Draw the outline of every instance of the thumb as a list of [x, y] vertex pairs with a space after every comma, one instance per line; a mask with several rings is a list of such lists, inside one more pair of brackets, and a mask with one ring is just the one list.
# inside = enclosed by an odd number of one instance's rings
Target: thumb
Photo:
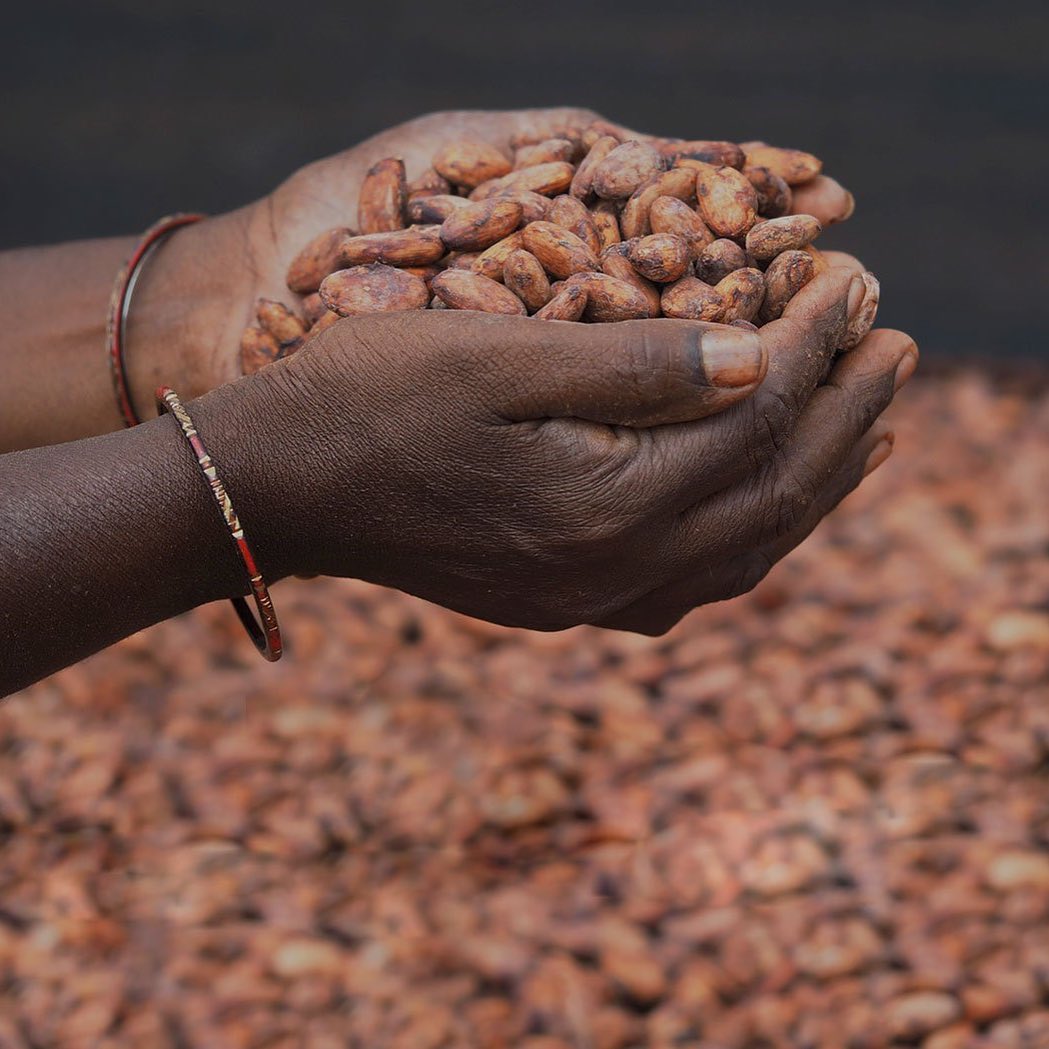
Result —
[[476, 314], [470, 326], [479, 350], [488, 355], [489, 366], [497, 370], [501, 415], [512, 421], [549, 418], [575, 418], [604, 424], [643, 427], [693, 421], [722, 411], [751, 394], [766, 374], [767, 354], [757, 333], [729, 326], [662, 318], [603, 324], [538, 322], [533, 319]]

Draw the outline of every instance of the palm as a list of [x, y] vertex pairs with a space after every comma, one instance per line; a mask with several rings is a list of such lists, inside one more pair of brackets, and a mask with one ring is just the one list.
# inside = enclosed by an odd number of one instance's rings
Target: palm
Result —
[[[368, 168], [383, 157], [398, 156], [404, 159], [409, 179], [422, 173], [439, 147], [456, 138], [474, 138], [487, 141], [508, 152], [513, 136], [548, 137], [567, 127], [584, 128], [600, 115], [578, 107], [511, 111], [461, 111], [430, 114], [402, 124], [377, 135], [356, 146], [302, 168], [249, 210], [247, 224], [246, 265], [249, 271], [246, 280], [251, 292], [244, 303], [244, 324], [250, 323], [254, 302], [262, 296], [291, 304], [295, 296], [287, 290], [284, 278], [290, 261], [305, 243], [324, 230], [336, 226], [356, 224], [358, 192]], [[846, 217], [851, 211], [851, 197], [835, 180], [821, 176], [798, 193], [794, 211], [809, 212], [826, 224]], [[230, 347], [229, 368], [234, 366], [236, 347]], [[702, 135], [702, 127], [681, 130]]]
[[362, 180], [370, 166], [384, 157], [399, 156], [404, 160], [409, 179], [417, 176], [430, 165], [430, 160], [439, 147], [455, 138], [477, 138], [508, 151], [511, 137], [517, 134], [549, 135], [566, 126], [585, 127], [598, 116], [584, 109], [555, 109], [501, 112], [469, 111], [431, 114], [394, 127], [352, 148], [302, 168], [259, 204], [260, 251], [257, 247], [258, 294], [285, 299], [289, 296], [283, 281], [287, 266], [298, 250], [316, 234], [334, 226], [356, 224], [357, 198]]

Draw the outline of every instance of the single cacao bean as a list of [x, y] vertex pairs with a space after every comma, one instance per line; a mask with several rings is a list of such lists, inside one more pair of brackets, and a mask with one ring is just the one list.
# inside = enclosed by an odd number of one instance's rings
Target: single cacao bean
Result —
[[445, 270], [432, 281], [433, 292], [452, 310], [470, 310], [509, 315], [526, 315], [527, 311], [523, 302], [511, 291], [502, 284], [481, 275], [457, 270]]

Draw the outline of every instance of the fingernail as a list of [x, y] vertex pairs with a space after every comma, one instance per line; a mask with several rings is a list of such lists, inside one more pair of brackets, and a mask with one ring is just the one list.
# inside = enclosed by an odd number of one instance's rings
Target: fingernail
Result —
[[759, 337], [752, 332], [725, 327], [702, 332], [701, 341], [703, 368], [707, 382], [714, 387], [732, 388], [750, 385], [759, 381], [763, 374], [765, 366], [765, 356]]
[[893, 449], [895, 437], [893, 433], [889, 431], [879, 442], [870, 453], [864, 466], [863, 477], [867, 477], [890, 457]]
[[846, 190], [846, 196], [847, 198], [845, 211], [838, 219], [838, 221], [844, 221], [850, 218], [853, 214], [855, 210], [855, 196], [850, 192]]
[[866, 286], [862, 276], [855, 276], [850, 283], [848, 292], [847, 307], [847, 315], [850, 319], [855, 316], [864, 298], [866, 290]]
[[918, 357], [916, 352], [908, 351], [901, 360], [898, 365], [895, 373], [894, 382], [894, 392], [898, 392], [907, 382], [915, 372], [918, 362]]

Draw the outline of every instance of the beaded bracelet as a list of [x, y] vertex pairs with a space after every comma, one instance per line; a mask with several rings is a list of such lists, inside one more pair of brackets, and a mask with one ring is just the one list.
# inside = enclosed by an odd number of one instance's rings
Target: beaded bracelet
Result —
[[237, 614], [259, 652], [269, 661], [276, 661], [282, 656], [283, 646], [280, 628], [266, 584], [258, 568], [233, 505], [200, 436], [195, 428], [191, 418], [175, 391], [168, 387], [159, 387], [156, 392], [158, 413], [169, 412], [175, 417], [201, 468], [246, 569], [260, 622], [255, 621], [244, 597], [230, 599]]
[[180, 227], [201, 220], [205, 215], [194, 213], [179, 213], [159, 219], [143, 235], [133, 253], [117, 275], [110, 300], [107, 318], [106, 337], [107, 352], [116, 401], [125, 426], [130, 427], [142, 422], [132, 402], [124, 358], [125, 331], [130, 301], [145, 260], [165, 237]]

